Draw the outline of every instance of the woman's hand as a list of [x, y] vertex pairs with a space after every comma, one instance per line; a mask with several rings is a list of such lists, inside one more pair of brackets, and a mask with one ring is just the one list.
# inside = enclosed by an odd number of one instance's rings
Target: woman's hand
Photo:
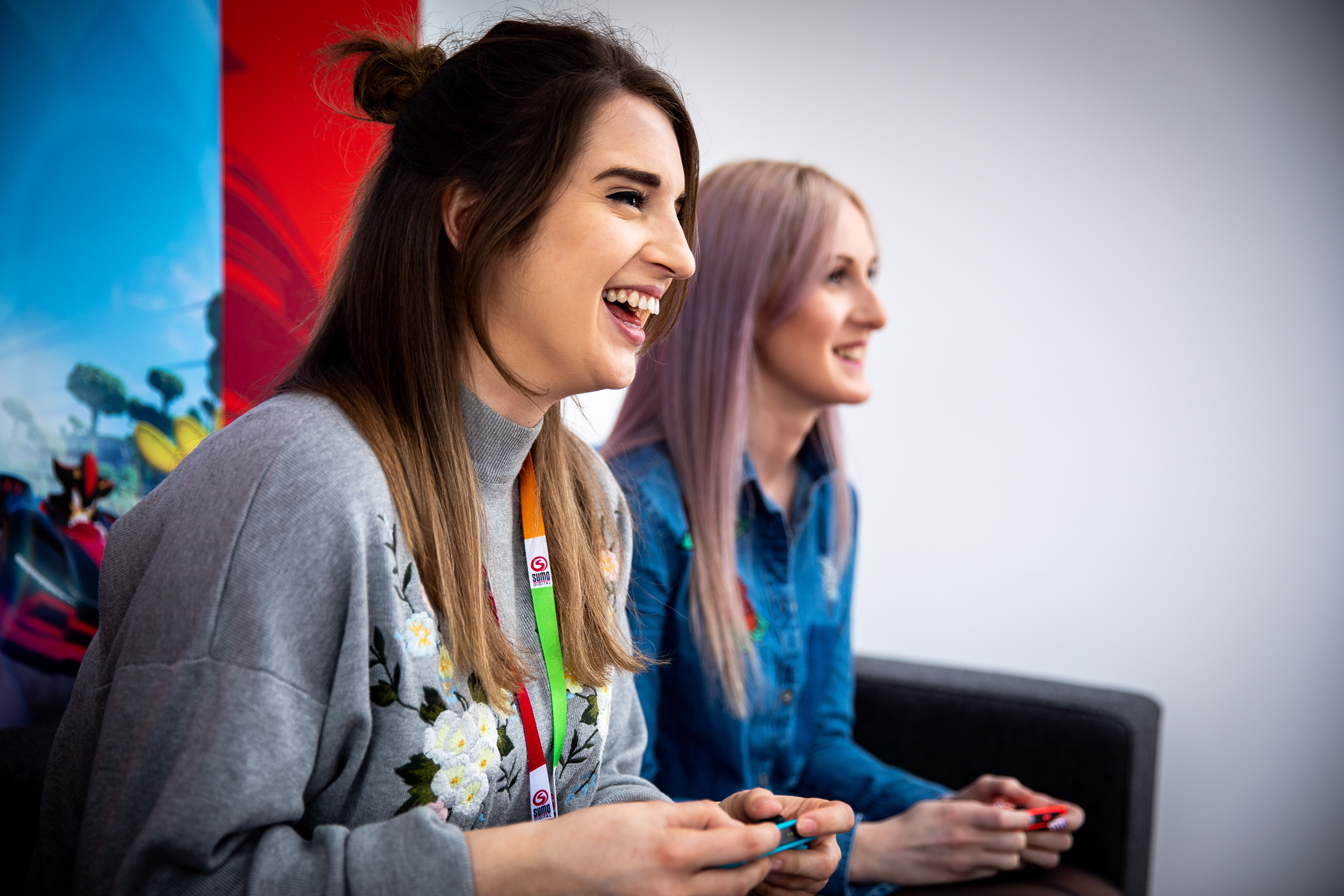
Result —
[[1060, 853], [1069, 850], [1073, 844], [1072, 832], [1081, 827], [1085, 820], [1085, 813], [1079, 806], [1026, 788], [1015, 778], [991, 775], [984, 775], [956, 794], [953, 799], [968, 799], [990, 804], [1001, 802], [1030, 809], [1057, 803], [1066, 807], [1066, 831], [1058, 832], [1046, 830], [1027, 832], [1027, 847], [1021, 853], [1022, 861], [1050, 868], [1056, 867], [1060, 860]]
[[974, 800], [953, 799], [921, 801], [902, 813], [876, 823], [861, 822], [856, 832], [850, 861], [849, 879], [857, 883], [893, 882], [903, 885], [951, 883], [992, 876], [1000, 871], [1019, 868], [1023, 851], [1028, 847], [1028, 812], [993, 807]]
[[[715, 803], [704, 801], [687, 803], [639, 802], [593, 807], [562, 815], [553, 821], [522, 823], [466, 833], [475, 891], [482, 896], [530, 896], [534, 894], [576, 894], [606, 896], [743, 896], [764, 880], [771, 864], [758, 856], [778, 846], [779, 834], [772, 826], [746, 825], [728, 816]], [[745, 863], [730, 869], [717, 867], [734, 863]]]
[[854, 817], [850, 807], [843, 802], [775, 795], [762, 787], [734, 794], [720, 803], [721, 808], [735, 819], [746, 822], [756, 822], [780, 816], [797, 820], [795, 827], [799, 834], [816, 838], [804, 848], [791, 849], [769, 856], [770, 874], [751, 892], [765, 896], [781, 896], [794, 893], [816, 893], [824, 886], [837, 867], [841, 856], [835, 836], [853, 827]]

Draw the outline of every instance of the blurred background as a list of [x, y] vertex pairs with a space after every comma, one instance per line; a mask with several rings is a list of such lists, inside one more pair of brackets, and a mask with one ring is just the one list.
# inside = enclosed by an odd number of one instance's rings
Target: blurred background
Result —
[[[684, 89], [700, 136], [704, 170], [731, 159], [766, 157], [816, 163], [848, 183], [868, 202], [883, 252], [880, 290], [890, 316], [867, 356], [874, 398], [844, 413], [850, 470], [862, 501], [854, 647], [857, 652], [1144, 691], [1164, 705], [1153, 872], [1157, 896], [1344, 892], [1334, 853], [1344, 838], [1344, 16], [1339, 4], [1295, 2], [1067, 2], [1063, 0], [832, 0], [828, 3], [609, 0], [587, 5], [629, 30]], [[28, 481], [34, 496], [62, 489], [49, 460], [73, 466], [87, 450], [108, 482], [104, 509], [123, 513], [205, 434], [256, 399], [274, 367], [301, 341], [344, 204], [373, 138], [336, 120], [312, 94], [313, 52], [340, 26], [415, 4], [206, 2], [0, 0], [0, 64], [9, 114], [0, 166], [0, 469]], [[505, 11], [504, 4], [424, 0], [425, 35], [481, 30]], [[567, 411], [593, 442], [605, 438], [622, 396], [604, 392]], [[294, 173], [322, 172], [324, 187], [311, 190]], [[24, 621], [0, 614], [6, 639]]]

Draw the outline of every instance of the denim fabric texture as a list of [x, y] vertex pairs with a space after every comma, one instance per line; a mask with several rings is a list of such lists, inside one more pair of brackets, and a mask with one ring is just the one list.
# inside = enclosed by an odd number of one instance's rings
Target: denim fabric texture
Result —
[[[900, 813], [919, 800], [942, 797], [948, 789], [879, 761], [852, 740], [853, 670], [850, 637], [854, 550], [838, 565], [832, 555], [831, 492], [834, 477], [814, 439], [808, 439], [800, 455], [800, 474], [791, 513], [787, 516], [763, 493], [749, 458], [745, 457], [736, 546], [739, 576], [757, 623], [752, 637], [760, 671], [747, 718], [737, 720], [708, 684], [691, 630], [688, 588], [693, 547], [679, 483], [662, 443], [643, 446], [614, 459], [610, 465], [630, 503], [635, 540], [628, 606], [635, 647], [660, 662], [635, 678], [650, 734], [641, 773], [674, 799], [722, 798], [736, 791], [762, 785], [778, 793], [843, 800], [872, 820]], [[870, 887], [846, 887], [852, 832], [841, 837], [842, 862], [823, 893], [869, 893]], [[872, 894], [891, 891], [889, 885], [878, 885]]]

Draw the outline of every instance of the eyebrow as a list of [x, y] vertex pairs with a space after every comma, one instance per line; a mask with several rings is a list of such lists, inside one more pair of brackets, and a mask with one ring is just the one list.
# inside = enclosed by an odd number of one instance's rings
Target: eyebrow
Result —
[[595, 177], [594, 182], [612, 178], [623, 178], [654, 189], [659, 188], [662, 184], [662, 178], [657, 174], [639, 169], [627, 167], [614, 167], [608, 169]]

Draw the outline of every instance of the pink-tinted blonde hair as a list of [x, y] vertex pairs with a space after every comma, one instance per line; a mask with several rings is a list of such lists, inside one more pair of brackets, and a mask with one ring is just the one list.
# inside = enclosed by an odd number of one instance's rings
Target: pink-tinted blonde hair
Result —
[[[777, 161], [744, 161], [721, 166], [702, 179], [699, 190], [697, 268], [676, 326], [665, 340], [643, 355], [603, 454], [609, 459], [645, 444], [664, 441], [672, 465], [680, 481], [693, 544], [690, 585], [691, 624], [709, 681], [718, 681], [727, 706], [740, 717], [746, 714], [755, 663], [736, 572], [735, 538], [747, 434], [749, 388], [756, 364], [755, 337], [774, 329], [799, 308], [826, 272], [842, 202], [847, 200], [864, 209], [855, 193], [817, 168]], [[832, 494], [832, 555], [838, 569], [843, 567], [852, 535], [849, 491], [843, 473], [838, 413], [827, 407], [812, 431], [834, 470]]]

